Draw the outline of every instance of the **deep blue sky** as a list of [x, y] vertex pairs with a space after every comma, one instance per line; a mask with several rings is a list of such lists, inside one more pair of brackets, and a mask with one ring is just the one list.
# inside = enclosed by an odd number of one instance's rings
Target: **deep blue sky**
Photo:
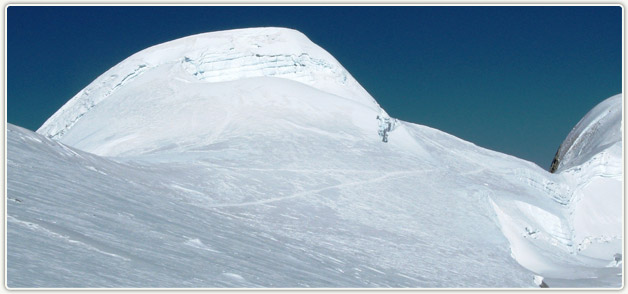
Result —
[[101, 74], [130, 55], [150, 46], [193, 34], [228, 29], [267, 26], [296, 28], [333, 55], [369, 92], [391, 116], [439, 129], [484, 147], [532, 161], [547, 169], [560, 143], [585, 113], [604, 99], [622, 91], [622, 7], [309, 7], [29, 7], [11, 6], [7, 14], [7, 122], [35, 130], [64, 103]]

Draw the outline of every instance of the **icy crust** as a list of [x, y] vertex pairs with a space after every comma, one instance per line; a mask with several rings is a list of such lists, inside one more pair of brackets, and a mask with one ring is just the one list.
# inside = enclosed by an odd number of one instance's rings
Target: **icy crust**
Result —
[[325, 89], [340, 96], [349, 97], [356, 95], [349, 90], [338, 88], [333, 90], [328, 86], [321, 85], [347, 85], [349, 77], [348, 72], [337, 64], [323, 59], [312, 58], [308, 53], [292, 54], [278, 54], [266, 55], [246, 53], [212, 53], [202, 52], [198, 54], [191, 54], [185, 57], [182, 64], [186, 71], [200, 80], [208, 82], [219, 82], [230, 81], [245, 78], [266, 76], [290, 79], [321, 89]]
[[188, 76], [179, 76], [183, 80], [193, 76], [196, 82], [214, 83], [253, 77], [278, 77], [297, 81], [329, 93], [365, 104], [378, 106], [375, 101], [343, 67], [327, 52], [313, 43], [303, 34], [294, 30], [282, 28], [254, 28], [207, 33], [187, 37], [154, 46], [134, 54], [103, 74], [76, 95], [45, 122], [37, 131], [53, 139], [60, 139], [89, 111], [124, 86], [143, 74], [163, 66], [178, 65]]
[[558, 172], [583, 164], [597, 154], [615, 144], [621, 144], [622, 110], [622, 94], [618, 94], [607, 99], [600, 103], [588, 112], [576, 125], [568, 135], [559, 148], [552, 164], [551, 172]]

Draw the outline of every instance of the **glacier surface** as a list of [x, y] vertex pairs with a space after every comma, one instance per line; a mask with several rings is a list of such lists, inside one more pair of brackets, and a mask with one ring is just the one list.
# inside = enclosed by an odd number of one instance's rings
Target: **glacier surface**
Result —
[[200, 34], [151, 47], [132, 56], [107, 71], [69, 101], [35, 133], [13, 125], [7, 126], [7, 286], [11, 288], [61, 287], [144, 288], [284, 287], [349, 288], [421, 287], [436, 288], [509, 288], [538, 287], [540, 279], [550, 287], [622, 287], [622, 192], [621, 115], [621, 95], [610, 98], [586, 115], [564, 142], [584, 142], [573, 138], [586, 137], [587, 144], [572, 144], [557, 173], [550, 173], [529, 162], [482, 148], [435, 129], [398, 120], [388, 134], [388, 142], [382, 142], [378, 117], [391, 118], [333, 57], [294, 29], [257, 28]]

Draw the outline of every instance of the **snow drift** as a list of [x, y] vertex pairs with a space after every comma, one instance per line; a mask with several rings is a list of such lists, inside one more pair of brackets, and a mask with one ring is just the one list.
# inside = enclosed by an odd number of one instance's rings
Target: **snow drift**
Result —
[[[99, 77], [69, 101], [35, 133], [9, 124], [7, 132], [7, 283], [9, 287], [471, 287], [536, 287], [540, 279], [550, 287], [622, 287], [621, 210], [621, 133], [605, 131], [617, 125], [616, 116], [587, 134], [586, 158], [574, 154], [557, 173], [549, 173], [529, 162], [479, 147], [432, 128], [392, 119], [331, 55], [294, 30], [278, 28], [260, 28], [200, 34], [158, 45], [133, 55]], [[395, 121], [383, 143], [381, 136], [381, 121]], [[621, 95], [605, 105], [613, 112], [620, 106]]]

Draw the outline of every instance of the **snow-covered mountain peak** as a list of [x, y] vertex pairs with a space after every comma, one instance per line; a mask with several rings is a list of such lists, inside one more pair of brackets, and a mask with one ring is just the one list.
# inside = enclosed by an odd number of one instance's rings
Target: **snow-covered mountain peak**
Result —
[[[58, 140], [64, 137], [81, 119], [104, 101], [118, 95], [122, 89], [138, 88], [143, 76], [154, 76], [158, 73], [162, 77], [168, 80], [188, 84], [212, 84], [256, 77], [274, 77], [300, 82], [317, 90], [357, 102], [377, 111], [381, 110], [376, 102], [342, 66], [333, 56], [312, 42], [303, 34], [295, 30], [271, 27], [231, 30], [200, 34], [182, 38], [151, 47], [134, 54], [106, 72], [77, 94], [44, 123], [38, 130], [39, 133]], [[165, 87], [157, 87], [153, 92], [160, 90], [167, 91], [172, 90]], [[124, 99], [136, 99], [133, 95]]]
[[[617, 94], [601, 102], [587, 113], [578, 123], [567, 136], [557, 152], [551, 167], [551, 172], [560, 172], [582, 164], [592, 159], [596, 155], [606, 150], [614, 154], [615, 159], [621, 159], [622, 125], [622, 94]], [[607, 162], [600, 165], [607, 166]]]

